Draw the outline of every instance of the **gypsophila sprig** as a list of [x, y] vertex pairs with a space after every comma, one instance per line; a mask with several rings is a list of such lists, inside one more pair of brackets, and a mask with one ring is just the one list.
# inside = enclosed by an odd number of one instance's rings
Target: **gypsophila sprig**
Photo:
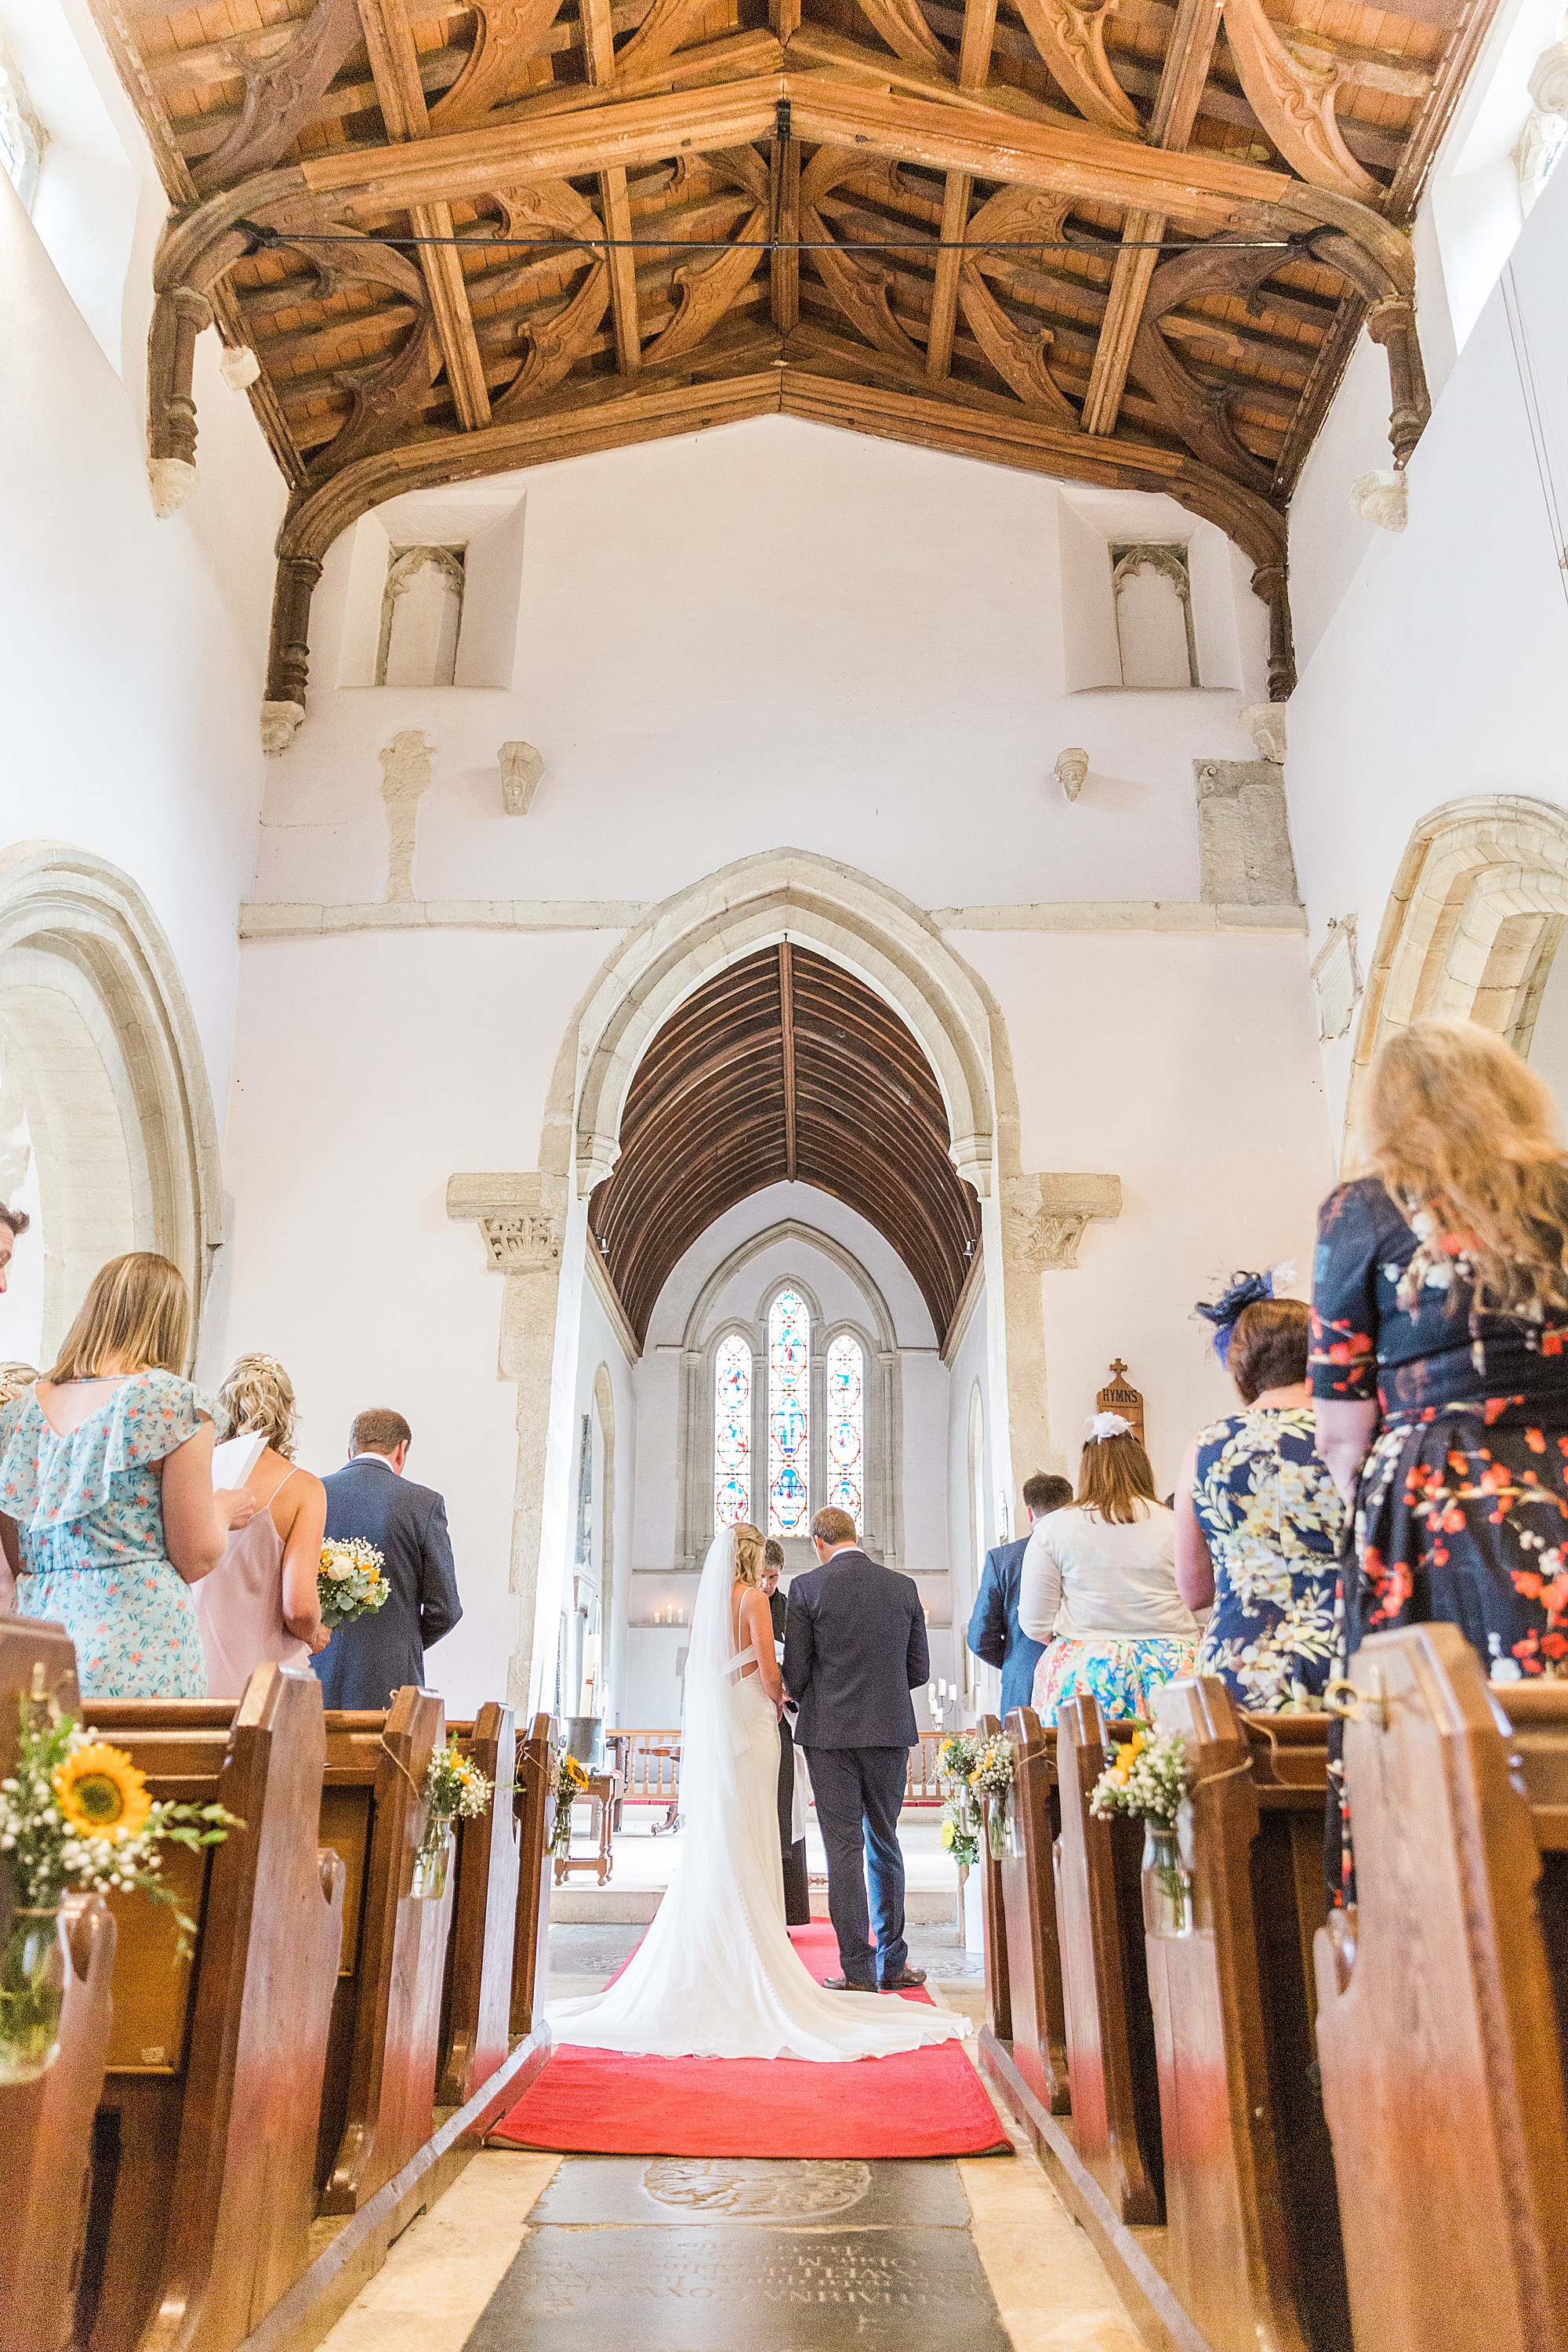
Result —
[[939, 1752], [939, 1772], [945, 1780], [968, 1782], [973, 1771], [982, 1743], [974, 1733], [949, 1735], [942, 1740]]
[[360, 1538], [323, 1540], [317, 1583], [323, 1627], [330, 1633], [344, 1623], [379, 1610], [388, 1598], [390, 1588], [384, 1572], [384, 1554]]
[[463, 1755], [454, 1736], [449, 1738], [445, 1747], [433, 1752], [426, 1773], [424, 1792], [428, 1816], [449, 1823], [454, 1819], [481, 1818], [489, 1807], [493, 1792], [492, 1784], [468, 1756]]
[[1013, 1784], [1014, 1771], [1011, 1748], [1005, 1737], [994, 1736], [978, 1743], [976, 1757], [969, 1776], [970, 1787], [975, 1793], [999, 1797], [1005, 1795]]
[[1114, 1759], [1101, 1774], [1090, 1797], [1090, 1811], [1104, 1819], [1119, 1812], [1135, 1815], [1163, 1829], [1173, 1829], [1182, 1802], [1192, 1784], [1193, 1771], [1185, 1739], [1180, 1733], [1152, 1734], [1140, 1727], [1130, 1741], [1116, 1748]]
[[217, 1843], [244, 1823], [219, 1804], [197, 1805], [156, 1801], [147, 1795], [144, 1775], [124, 1751], [97, 1739], [53, 1700], [22, 1698], [19, 1704], [20, 1738], [16, 1772], [0, 1782], [0, 1848], [10, 1866], [18, 1907], [56, 1911], [68, 1893], [137, 1890], [174, 1908], [184, 1951], [195, 1928], [161, 1877], [161, 1845], [174, 1843], [193, 1850]]

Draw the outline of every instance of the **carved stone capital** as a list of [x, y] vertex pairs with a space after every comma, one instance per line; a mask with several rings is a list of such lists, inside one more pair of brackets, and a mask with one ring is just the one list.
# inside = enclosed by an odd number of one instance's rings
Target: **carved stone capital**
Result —
[[296, 701], [268, 700], [262, 703], [260, 723], [261, 741], [264, 754], [269, 757], [278, 756], [289, 749], [305, 714], [302, 705]]
[[199, 475], [195, 464], [180, 457], [155, 457], [149, 459], [147, 467], [150, 491], [155, 517], [160, 520], [169, 519], [184, 505], [199, 487]]
[[565, 1230], [565, 1189], [562, 1181], [536, 1171], [514, 1173], [454, 1174], [448, 1181], [447, 1202], [448, 1217], [473, 1219], [480, 1226], [491, 1269], [510, 1276], [559, 1270]]
[[1350, 486], [1350, 501], [1353, 511], [1361, 518], [1392, 532], [1403, 532], [1408, 520], [1408, 496], [1405, 476], [1401, 469], [1373, 469], [1357, 476]]
[[1077, 1267], [1079, 1248], [1088, 1223], [1096, 1219], [1113, 1220], [1121, 1214], [1122, 1201], [1121, 1177], [1112, 1174], [1036, 1173], [1007, 1180], [1004, 1195], [1004, 1226], [1007, 1246], [1026, 1265], [1039, 1272]]
[[543, 759], [535, 748], [522, 740], [500, 744], [498, 755], [501, 776], [503, 806], [506, 814], [527, 814], [543, 772]]
[[1239, 714], [1240, 724], [1249, 733], [1260, 757], [1275, 764], [1283, 765], [1287, 755], [1286, 709], [1281, 701], [1245, 705]]

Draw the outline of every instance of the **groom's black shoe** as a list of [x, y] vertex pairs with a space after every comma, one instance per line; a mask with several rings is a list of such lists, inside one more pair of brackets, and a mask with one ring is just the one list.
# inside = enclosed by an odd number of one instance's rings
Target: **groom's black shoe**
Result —
[[882, 1992], [894, 1992], [908, 1989], [911, 1990], [922, 1987], [926, 1979], [926, 1972], [922, 1969], [907, 1967], [899, 1975], [883, 1979], [879, 1989]]
[[874, 1992], [878, 1990], [873, 1982], [860, 1983], [843, 1976], [821, 1979], [823, 1989], [834, 1990], [854, 1990], [859, 1992]]

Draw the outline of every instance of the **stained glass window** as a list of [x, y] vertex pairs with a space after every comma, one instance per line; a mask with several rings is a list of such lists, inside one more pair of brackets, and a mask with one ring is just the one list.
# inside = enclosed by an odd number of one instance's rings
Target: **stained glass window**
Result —
[[779, 1537], [806, 1534], [809, 1523], [808, 1460], [809, 1423], [808, 1383], [809, 1315], [805, 1301], [793, 1289], [784, 1289], [774, 1299], [768, 1319], [768, 1534]]
[[714, 1524], [721, 1527], [750, 1519], [751, 1512], [751, 1415], [752, 1359], [749, 1345], [738, 1334], [731, 1334], [720, 1344], [715, 1363]]
[[847, 1334], [841, 1334], [831, 1342], [826, 1357], [827, 1504], [850, 1515], [858, 1530], [863, 1530], [864, 1474], [864, 1361], [861, 1345]]

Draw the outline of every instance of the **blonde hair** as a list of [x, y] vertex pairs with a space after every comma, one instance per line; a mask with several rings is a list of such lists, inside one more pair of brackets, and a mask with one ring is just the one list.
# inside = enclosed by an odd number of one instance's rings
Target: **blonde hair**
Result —
[[191, 1317], [189, 1292], [181, 1271], [166, 1257], [152, 1252], [132, 1252], [100, 1266], [68, 1333], [57, 1363], [45, 1377], [54, 1383], [99, 1377], [105, 1361], [116, 1357], [130, 1370], [157, 1368], [183, 1374], [188, 1349]]
[[1371, 1066], [1363, 1129], [1370, 1161], [1407, 1219], [1427, 1215], [1440, 1236], [1451, 1237], [1472, 1269], [1474, 1311], [1524, 1315], [1568, 1307], [1568, 1157], [1557, 1134], [1554, 1101], [1547, 1085], [1498, 1034], [1471, 1023], [1420, 1019], [1385, 1039]]
[[39, 1376], [36, 1369], [19, 1361], [0, 1362], [0, 1406], [13, 1402], [36, 1382]]
[[216, 1398], [229, 1435], [261, 1434], [273, 1450], [287, 1459], [292, 1459], [297, 1416], [294, 1394], [289, 1376], [279, 1362], [269, 1355], [251, 1352], [237, 1359], [226, 1376]]
[[735, 1548], [735, 1575], [737, 1580], [760, 1589], [764, 1551], [764, 1539], [760, 1530], [750, 1523], [741, 1522], [734, 1526]]
[[1090, 1440], [1082, 1449], [1076, 1504], [1110, 1524], [1131, 1524], [1145, 1515], [1137, 1505], [1157, 1500], [1152, 1468], [1143, 1445], [1130, 1430], [1101, 1440]]

